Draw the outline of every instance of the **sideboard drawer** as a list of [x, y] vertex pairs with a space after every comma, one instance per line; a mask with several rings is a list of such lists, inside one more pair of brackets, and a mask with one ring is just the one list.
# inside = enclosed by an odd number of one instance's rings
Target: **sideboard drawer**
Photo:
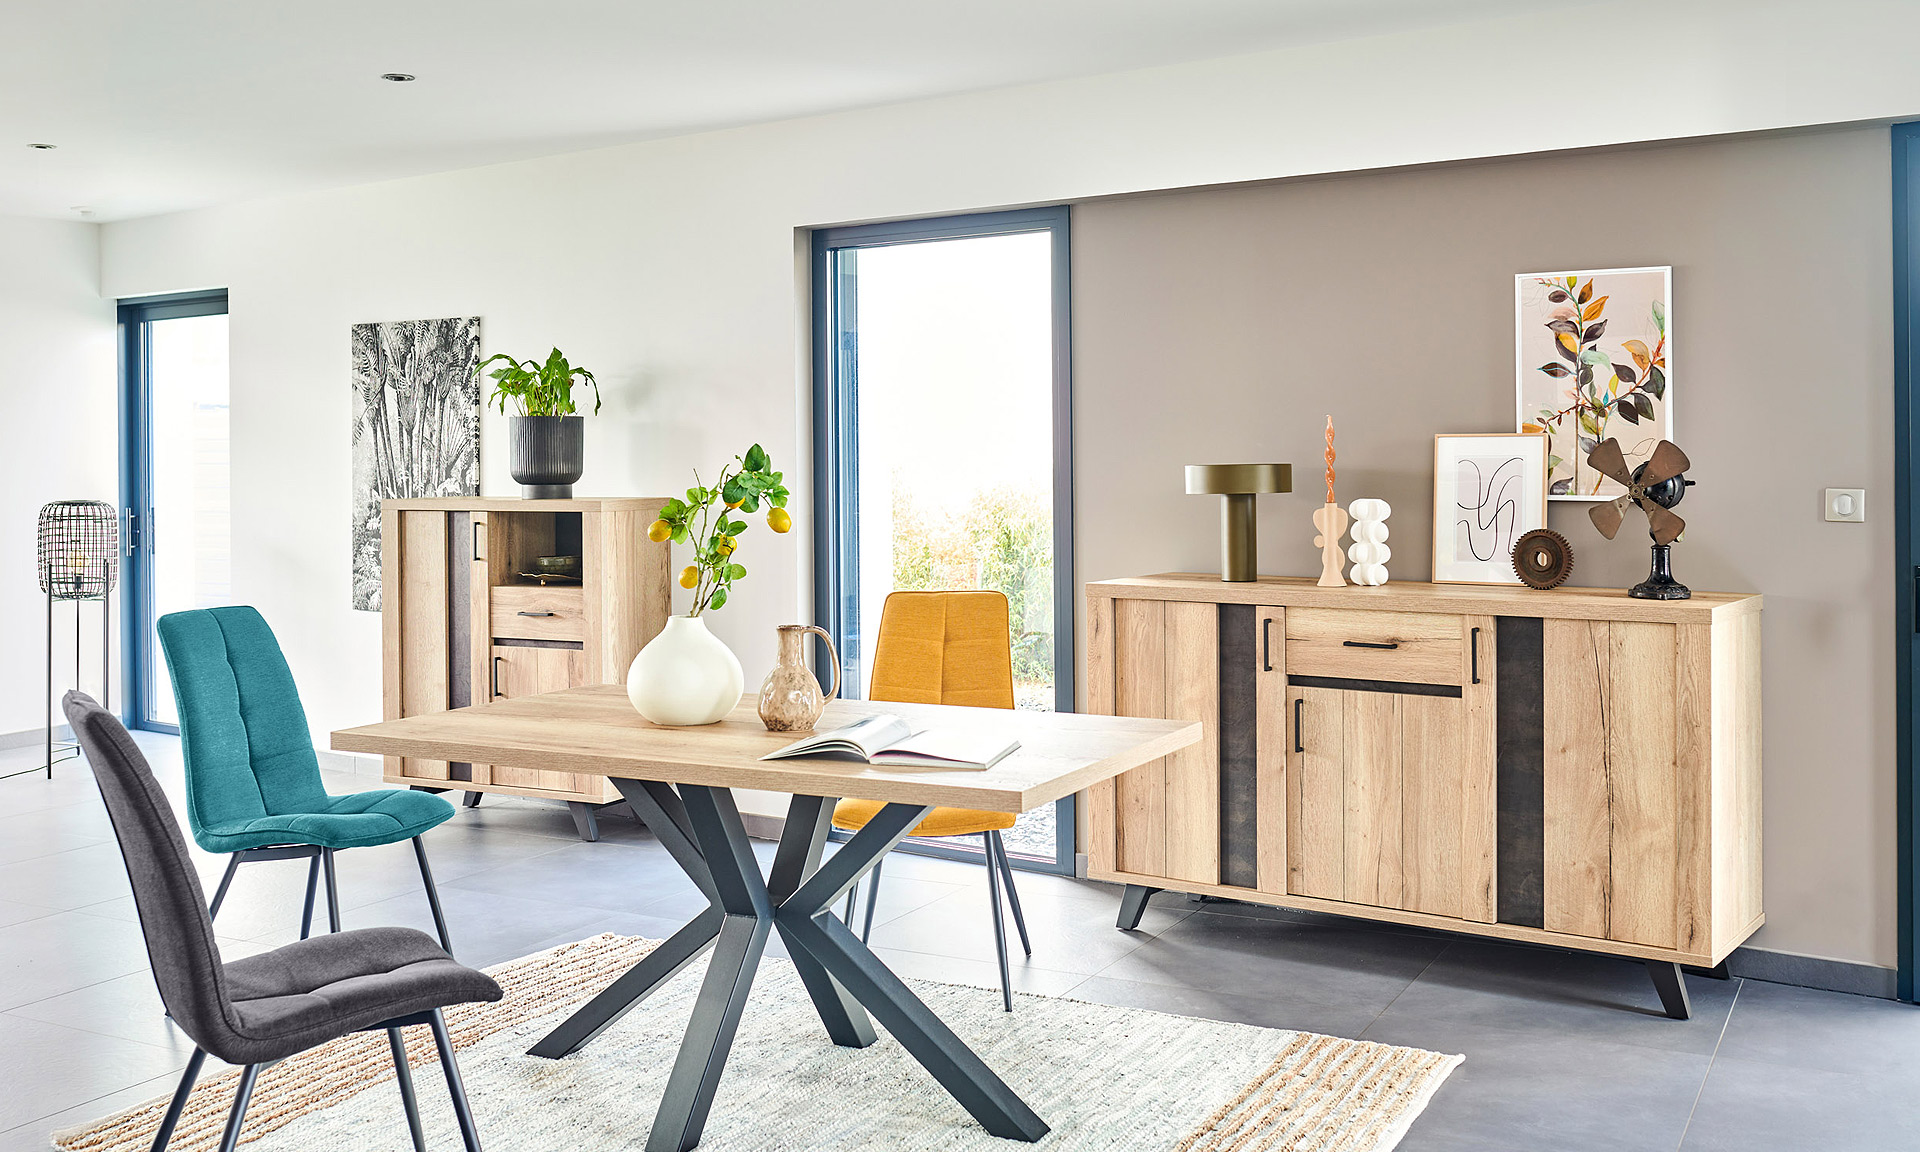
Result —
[[1285, 613], [1287, 675], [1451, 685], [1464, 683], [1465, 642], [1463, 618], [1457, 615], [1344, 609], [1289, 608]]
[[491, 633], [494, 638], [581, 641], [585, 638], [583, 589], [577, 586], [500, 585], [491, 589]]

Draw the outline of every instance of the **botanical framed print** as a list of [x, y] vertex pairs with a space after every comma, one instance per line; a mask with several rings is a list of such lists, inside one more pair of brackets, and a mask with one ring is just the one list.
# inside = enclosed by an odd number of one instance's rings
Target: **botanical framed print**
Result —
[[1623, 486], [1586, 466], [1587, 456], [1601, 440], [1618, 437], [1630, 468], [1644, 462], [1661, 439], [1671, 439], [1671, 267], [1650, 267], [1522, 274], [1515, 278], [1517, 429], [1550, 437], [1548, 472], [1550, 500], [1606, 500], [1622, 495]]
[[1443, 583], [1520, 584], [1510, 557], [1514, 544], [1523, 533], [1546, 526], [1549, 436], [1537, 432], [1435, 436], [1434, 533], [1433, 581]]

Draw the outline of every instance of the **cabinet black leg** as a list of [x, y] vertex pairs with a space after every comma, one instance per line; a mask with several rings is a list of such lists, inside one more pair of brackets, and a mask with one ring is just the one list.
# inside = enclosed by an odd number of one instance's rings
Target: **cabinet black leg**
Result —
[[1732, 979], [1728, 970], [1727, 962], [1723, 960], [1720, 964], [1710, 968], [1703, 967], [1683, 966], [1683, 970], [1686, 974], [1705, 978], [1725, 981]]
[[475, 791], [469, 791], [465, 793], [464, 802], [464, 806], [468, 808], [476, 808], [480, 805], [482, 793]]
[[1667, 1015], [1672, 1018], [1682, 1020], [1690, 1019], [1691, 1013], [1690, 1002], [1685, 983], [1685, 977], [1680, 965], [1672, 962], [1648, 960], [1645, 963]]
[[1128, 884], [1123, 893], [1115, 926], [1122, 930], [1132, 930], [1137, 928], [1146, 909], [1149, 898], [1162, 889], [1147, 886]]
[[587, 842], [596, 842], [600, 835], [597, 820], [596, 806], [583, 802], [568, 802], [568, 806], [580, 838]]

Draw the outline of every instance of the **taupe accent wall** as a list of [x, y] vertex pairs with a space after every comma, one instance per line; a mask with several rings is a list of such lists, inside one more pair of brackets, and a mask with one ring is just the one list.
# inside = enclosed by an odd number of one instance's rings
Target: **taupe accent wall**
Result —
[[[1394, 578], [1430, 577], [1433, 434], [1514, 430], [1513, 275], [1557, 269], [1673, 265], [1673, 438], [1689, 452], [1698, 482], [1679, 509], [1690, 529], [1674, 551], [1675, 575], [1696, 588], [1765, 593], [1765, 878], [1768, 921], [1754, 946], [1891, 967], [1895, 960], [1891, 212], [1889, 132], [1875, 126], [1144, 195], [1078, 205], [1074, 217], [1076, 548], [1081, 580], [1217, 566], [1219, 499], [1183, 495], [1181, 466], [1190, 462], [1292, 461], [1297, 492], [1261, 499], [1260, 571], [1303, 576], [1319, 571], [1308, 515], [1320, 500], [1321, 429], [1327, 413], [1337, 422], [1338, 499], [1388, 499]], [[1630, 530], [1608, 543], [1588, 523], [1585, 504], [1555, 504], [1549, 521], [1575, 548], [1574, 585], [1627, 586], [1646, 573], [1646, 538]], [[1823, 487], [1866, 487], [1866, 525], [1823, 522]]]

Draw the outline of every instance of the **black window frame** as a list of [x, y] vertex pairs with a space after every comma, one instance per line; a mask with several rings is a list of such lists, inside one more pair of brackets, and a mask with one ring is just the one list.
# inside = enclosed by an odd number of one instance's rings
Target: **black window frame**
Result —
[[[857, 335], [842, 324], [857, 283], [841, 266], [838, 253], [858, 249], [1026, 233], [1049, 233], [1052, 258], [1052, 367], [1055, 710], [1074, 712], [1077, 603], [1073, 540], [1071, 209], [1059, 205], [817, 229], [811, 233], [813, 376], [812, 392], [815, 618], [842, 650], [842, 686], [859, 684], [849, 639], [859, 637], [858, 603], [846, 576], [857, 564], [857, 366]], [[1028, 870], [1074, 874], [1077, 850], [1075, 797], [1057, 801], [1055, 859], [1050, 862], [1008, 853], [1015, 865]], [[975, 859], [980, 854], [918, 840], [902, 842], [906, 850], [950, 858]], [[827, 667], [826, 645], [818, 643], [816, 667]]]

